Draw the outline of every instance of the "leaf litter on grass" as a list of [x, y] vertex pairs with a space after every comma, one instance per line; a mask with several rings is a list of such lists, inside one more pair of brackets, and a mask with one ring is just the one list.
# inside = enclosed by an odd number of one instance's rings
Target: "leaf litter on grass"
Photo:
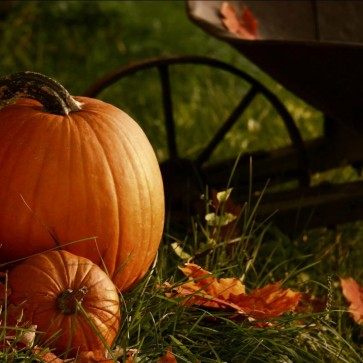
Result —
[[[321, 362], [323, 357], [324, 361], [345, 362], [357, 362], [362, 361], [353, 343], [343, 338], [333, 319], [335, 311], [325, 311], [326, 303], [309, 292], [289, 287], [283, 287], [288, 279], [274, 281], [273, 276], [277, 270], [260, 269], [259, 258], [263, 256], [263, 246], [259, 244], [259, 250], [253, 252], [254, 259], [251, 263], [249, 248], [254, 248], [259, 235], [249, 236], [244, 252], [232, 256], [250, 262], [249, 269], [236, 275], [245, 277], [234, 277], [232, 271], [239, 271], [235, 268], [229, 269], [222, 265], [211, 272], [201, 267], [203, 260], [207, 261], [211, 254], [215, 254], [214, 261], [231, 253], [230, 246], [217, 239], [228, 238], [228, 232], [223, 236], [217, 236], [215, 227], [210, 229], [202, 227], [203, 233], [194, 235], [197, 239], [211, 237], [216, 240], [216, 248], [200, 258], [197, 265], [193, 249], [179, 245], [179, 250], [175, 251], [175, 245], [165, 243], [161, 246], [159, 256], [154, 268], [140, 285], [123, 296], [125, 320], [114, 350], [114, 358], [110, 357], [107, 362], [158, 362], [207, 362]], [[67, 362], [46, 349], [35, 345], [30, 351], [19, 350], [18, 356], [33, 355], [36, 362]], [[96, 352], [86, 352], [79, 358], [79, 362], [96, 362], [105, 361], [105, 354]], [[4, 305], [7, 291], [4, 284], [0, 284], [1, 304]], [[216, 197], [221, 204], [227, 202], [229, 192]], [[224, 209], [214, 201], [217, 213], [227, 212], [228, 208]], [[291, 278], [289, 286], [298, 286]], [[251, 282], [257, 272], [258, 280]], [[230, 343], [227, 348], [225, 340]], [[267, 277], [269, 271], [272, 276]]]

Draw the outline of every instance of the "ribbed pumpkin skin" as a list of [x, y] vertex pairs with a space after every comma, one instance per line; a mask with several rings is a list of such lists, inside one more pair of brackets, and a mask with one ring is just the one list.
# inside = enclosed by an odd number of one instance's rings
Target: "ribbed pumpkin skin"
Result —
[[75, 97], [82, 104], [82, 110], [65, 116], [46, 113], [36, 101], [25, 99], [0, 110], [0, 244], [0, 263], [8, 262], [50, 249], [59, 244], [73, 243], [63, 247], [69, 251], [88, 258], [102, 266], [101, 258], [109, 274], [121, 291], [128, 289], [143, 277], [155, 256], [162, 236], [164, 217], [164, 194], [161, 174], [155, 154], [144, 132], [127, 114], [113, 106], [95, 99]]
[[[73, 356], [82, 351], [104, 350], [105, 346], [97, 334], [102, 336], [108, 346], [112, 344], [118, 332], [120, 324], [120, 308], [118, 295], [116, 287], [104, 271], [87, 259], [69, 253], [65, 251], [51, 251], [30, 258], [18, 265], [10, 271], [8, 284], [11, 289], [10, 302], [16, 305], [22, 304], [21, 307], [24, 313], [23, 321], [29, 321], [37, 326], [37, 331], [46, 333], [42, 336], [42, 341], [47, 343], [49, 347], [55, 348], [58, 354], [69, 352], [69, 356]], [[85, 285], [88, 290], [80, 304], [87, 313], [88, 318], [92, 320], [99, 332], [96, 332], [82, 312], [78, 311], [74, 314], [63, 315], [57, 307], [57, 299], [59, 295], [68, 289], [77, 289]]]

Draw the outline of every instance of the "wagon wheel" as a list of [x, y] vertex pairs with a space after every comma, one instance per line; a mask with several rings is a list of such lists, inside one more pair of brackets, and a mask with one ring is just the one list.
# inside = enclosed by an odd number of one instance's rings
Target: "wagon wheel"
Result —
[[[215, 165], [208, 165], [211, 156], [228, 132], [235, 124], [257, 95], [262, 94], [279, 114], [284, 123], [296, 155], [297, 166], [290, 176], [298, 180], [300, 186], [309, 186], [309, 175], [307, 158], [303, 141], [299, 131], [288, 111], [278, 98], [261, 83], [243, 71], [219, 60], [203, 56], [172, 56], [148, 59], [119, 68], [103, 77], [90, 86], [82, 95], [89, 97], [95, 97], [108, 87], [125, 78], [146, 70], [157, 69], [161, 88], [162, 105], [165, 123], [167, 141], [168, 159], [160, 163], [164, 182], [167, 207], [172, 214], [172, 221], [184, 221], [196, 212], [200, 203], [200, 195], [205, 189], [205, 185], [218, 187], [225, 186], [233, 166], [230, 161], [222, 162]], [[191, 160], [180, 156], [176, 139], [176, 131], [172, 98], [172, 86], [170, 78], [170, 72], [173, 65], [186, 65], [184, 64], [201, 65], [207, 66], [224, 71], [231, 75], [241, 79], [249, 84], [249, 90], [231, 112], [227, 118], [204, 148], [195, 159]], [[221, 171], [224, 177], [220, 179]], [[263, 182], [267, 182], [265, 175]]]

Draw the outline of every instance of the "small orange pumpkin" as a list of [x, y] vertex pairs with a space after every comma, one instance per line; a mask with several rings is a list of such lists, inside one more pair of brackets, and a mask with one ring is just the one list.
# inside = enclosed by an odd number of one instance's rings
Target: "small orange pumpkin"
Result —
[[31, 257], [13, 268], [9, 273], [8, 282], [11, 292], [9, 299], [12, 304], [22, 309], [24, 314], [23, 321], [27, 321], [37, 326], [37, 330], [44, 333], [41, 339], [47, 346], [54, 347], [59, 355], [68, 352], [67, 356], [74, 356], [80, 352], [106, 349], [105, 344], [109, 347], [113, 342], [118, 332], [120, 324], [120, 305], [117, 289], [106, 273], [88, 259], [74, 255], [66, 251], [50, 251]]
[[148, 139], [136, 122], [120, 109], [96, 99], [81, 97], [73, 97], [57, 82], [41, 74], [30, 72], [22, 72], [0, 79], [0, 102], [16, 99], [15, 103], [7, 105], [0, 110], [0, 241], [1, 245], [0, 264], [27, 257], [61, 245], [63, 249], [90, 259], [97, 264], [106, 267], [107, 271], [120, 290], [127, 290], [143, 277], [154, 259], [161, 239], [164, 223], [164, 190], [159, 164]]

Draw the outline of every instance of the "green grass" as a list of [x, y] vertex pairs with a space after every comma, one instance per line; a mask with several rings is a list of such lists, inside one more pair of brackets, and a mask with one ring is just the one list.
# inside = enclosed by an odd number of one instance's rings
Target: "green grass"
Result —
[[[140, 361], [153, 360], [170, 346], [180, 362], [361, 362], [361, 348], [359, 348], [359, 330], [342, 309], [344, 305], [332, 266], [334, 262], [323, 255], [331, 246], [326, 239], [316, 246], [316, 239], [305, 238], [305, 247], [309, 252], [299, 251], [293, 241], [287, 241], [285, 237], [278, 234], [266, 236], [267, 226], [247, 226], [239, 244], [231, 249], [231, 240], [216, 237], [205, 224], [196, 226], [195, 237], [190, 240], [179, 241], [182, 248], [201, 265], [212, 270], [220, 277], [239, 276], [243, 275], [246, 286], [250, 289], [283, 279], [284, 285], [325, 298], [331, 295], [331, 300], [327, 299], [324, 313], [305, 313], [291, 314], [274, 320], [276, 325], [269, 328], [258, 328], [247, 322], [237, 322], [229, 319], [225, 312], [209, 310], [201, 307], [192, 308], [180, 307], [175, 300], [167, 299], [163, 290], [159, 288], [166, 279], [176, 286], [185, 280], [176, 270], [176, 266], [183, 263], [172, 251], [171, 244], [176, 240], [167, 237], [161, 247], [155, 269], [149, 277], [133, 291], [125, 295], [126, 312], [129, 317], [125, 322], [124, 334], [120, 335], [120, 342], [126, 347], [134, 347], [140, 350]], [[202, 254], [200, 248], [208, 248], [209, 254]], [[253, 232], [260, 227], [260, 233]], [[320, 280], [313, 280], [318, 276]]]
[[[228, 238], [212, 234], [212, 229], [202, 220], [191, 221], [185, 231], [174, 231], [168, 224], [155, 267], [141, 284], [123, 297], [122, 306], [125, 318], [117, 342], [121, 347], [138, 349], [140, 362], [153, 362], [171, 347], [180, 362], [341, 362], [362, 362], [362, 329], [354, 323], [345, 311], [346, 305], [339, 284], [339, 276], [351, 276], [363, 282], [361, 242], [363, 237], [363, 230], [360, 222], [330, 229], [324, 228], [290, 238], [273, 227], [273, 219], [264, 225], [257, 224], [253, 218], [253, 206], [249, 205], [240, 217], [243, 222], [240, 235]], [[1, 76], [21, 70], [39, 71], [59, 80], [74, 95], [80, 94], [96, 79], [115, 68], [150, 57], [180, 54], [208, 55], [230, 63], [244, 70], [259, 80], [282, 100], [296, 121], [305, 140], [321, 134], [323, 122], [321, 114], [298, 99], [226, 44], [214, 39], [187, 20], [184, 1], [57, 1], [49, 2], [25, 1], [15, 3], [10, 13], [0, 23]], [[175, 300], [167, 298], [160, 287], [165, 280], [175, 285], [184, 280], [176, 266], [183, 263], [171, 247], [175, 241], [203, 267], [222, 277], [241, 277], [249, 290], [256, 287], [282, 280], [286, 286], [321, 297], [325, 301], [328, 297], [329, 319], [326, 314], [291, 314], [278, 319], [278, 326], [262, 329], [228, 319], [225, 313], [199, 308], [181, 308]], [[177, 130], [177, 140], [181, 156], [188, 158], [195, 158], [215, 132], [228, 114], [228, 108], [237, 102], [248, 87], [207, 69], [197, 70], [189, 67], [176, 67], [172, 76]], [[160, 112], [160, 90], [155, 83], [155, 75], [151, 72], [120, 83], [101, 94], [101, 98], [122, 108], [138, 121], [151, 140], [160, 161], [168, 158], [165, 137], [164, 121]], [[235, 156], [242, 151], [277, 148], [289, 143], [288, 135], [280, 119], [263, 98], [259, 97], [213, 154], [212, 162]], [[26, 349], [19, 351], [9, 350], [0, 354], [0, 362], [37, 362], [41, 359]], [[338, 181], [356, 177], [355, 172], [349, 170], [344, 175], [339, 171], [332, 175]], [[326, 175], [316, 175], [314, 180], [320, 182]], [[4, 339], [4, 330], [0, 330], [0, 340]]]
[[[340, 275], [354, 273], [352, 268], [361, 264], [354, 252], [358, 238], [352, 229], [327, 233], [317, 232], [305, 235], [299, 240], [292, 240], [265, 225], [260, 225], [253, 221], [253, 206], [249, 205], [240, 216], [242, 222], [242, 232], [234, 239], [218, 233], [220, 225], [211, 225], [205, 222], [195, 222], [193, 233], [182, 236], [165, 235], [154, 265], [142, 282], [131, 291], [121, 295], [122, 326], [115, 344], [125, 350], [133, 349], [137, 351], [138, 362], [155, 362], [171, 347], [179, 362], [362, 362], [362, 353], [361, 339], [362, 329], [354, 323], [345, 311], [346, 307], [338, 281]], [[258, 327], [252, 322], [231, 319], [228, 311], [210, 309], [200, 306], [189, 307], [180, 305], [179, 300], [167, 296], [163, 285], [166, 281], [173, 287], [187, 281], [176, 267], [186, 262], [182, 255], [175, 253], [173, 245], [176, 241], [194, 262], [213, 272], [216, 277], [240, 277], [248, 290], [283, 280], [283, 287], [311, 294], [321, 299], [321, 312], [299, 311], [268, 320], [271, 326]], [[41, 353], [34, 355], [26, 348], [16, 350], [11, 347], [0, 354], [0, 362], [41, 362]], [[25, 330], [18, 330], [14, 343], [20, 340]], [[0, 341], [4, 341], [5, 330], [3, 325], [0, 331]], [[213, 210], [211, 201], [207, 201], [206, 210]], [[342, 237], [345, 245], [339, 243]]]

